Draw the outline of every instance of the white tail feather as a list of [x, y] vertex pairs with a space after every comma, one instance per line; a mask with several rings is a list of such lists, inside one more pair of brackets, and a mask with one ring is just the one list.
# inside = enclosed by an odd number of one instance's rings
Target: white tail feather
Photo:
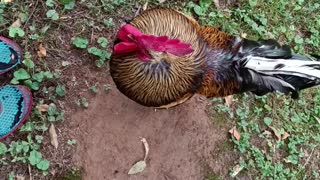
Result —
[[[280, 74], [285, 75], [292, 75], [310, 79], [313, 80], [320, 79], [320, 62], [316, 61], [301, 60], [291, 59], [270, 59], [261, 57], [253, 56], [247, 56], [247, 62], [245, 66], [246, 67], [255, 71], [270, 75]], [[317, 67], [317, 69], [315, 68], [313, 67]]]

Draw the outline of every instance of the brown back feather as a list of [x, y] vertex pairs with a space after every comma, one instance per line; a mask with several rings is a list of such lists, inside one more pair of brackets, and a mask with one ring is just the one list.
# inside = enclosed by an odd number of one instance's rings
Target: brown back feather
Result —
[[202, 26], [200, 31], [202, 38], [204, 38], [210, 47], [213, 48], [231, 49], [233, 44], [232, 43], [231, 41], [234, 39], [234, 36], [230, 35], [220, 31], [217, 28], [207, 25], [203, 26]]
[[[232, 94], [239, 89], [239, 83], [235, 80], [226, 80], [221, 82], [216, 80], [217, 73], [229, 73], [227, 72], [218, 72], [217, 66], [219, 59], [216, 59], [216, 57], [211, 57], [208, 52], [206, 59], [206, 64], [204, 69], [205, 73], [202, 80], [202, 86], [198, 89], [197, 93], [204, 95], [208, 97], [222, 97], [227, 96]], [[208, 43], [208, 51], [221, 51], [225, 52], [232, 51], [234, 47], [235, 36], [230, 35], [218, 30], [217, 28], [210, 26], [206, 25], [201, 27], [200, 33], [202, 38]]]
[[178, 57], [164, 53], [151, 52], [153, 57], [150, 62], [145, 63], [140, 61], [134, 54], [116, 55], [112, 55], [110, 63], [110, 70], [114, 81], [121, 92], [131, 99], [143, 105], [148, 106], [157, 107], [173, 103], [184, 97], [189, 93], [191, 97], [196, 90], [200, 85], [202, 76], [202, 66], [205, 54], [206, 44], [199, 37], [197, 30], [200, 26], [182, 14], [173, 10], [159, 8], [145, 11], [141, 14], [133, 19], [130, 23], [144, 33], [159, 36], [168, 36], [174, 39], [179, 39], [183, 42], [192, 44], [194, 52], [184, 57]]

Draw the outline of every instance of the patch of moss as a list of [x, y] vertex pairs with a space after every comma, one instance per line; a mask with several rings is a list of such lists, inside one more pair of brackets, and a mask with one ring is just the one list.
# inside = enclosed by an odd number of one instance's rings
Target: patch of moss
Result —
[[75, 168], [70, 169], [72, 170], [67, 171], [67, 173], [63, 176], [58, 179], [60, 180], [82, 180], [83, 178], [82, 179], [83, 171], [81, 169]]

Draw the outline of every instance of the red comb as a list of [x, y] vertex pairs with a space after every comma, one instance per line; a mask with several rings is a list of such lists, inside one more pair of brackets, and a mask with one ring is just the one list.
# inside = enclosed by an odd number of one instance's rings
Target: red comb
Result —
[[136, 28], [129, 24], [125, 24], [127, 25], [122, 26], [117, 34], [117, 38], [124, 42], [115, 45], [114, 49], [115, 53], [125, 53], [137, 51], [137, 55], [140, 60], [146, 61], [152, 57], [148, 52], [148, 49], [159, 52], [167, 52], [176, 56], [183, 56], [189, 54], [194, 51], [192, 48], [191, 44], [184, 43], [177, 39], [171, 39], [167, 36], [161, 36], [145, 35]]
[[180, 40], [176, 39], [170, 39], [166, 36], [158, 36], [146, 35], [142, 35], [141, 41], [145, 47], [149, 48], [155, 51], [162, 52], [167, 52], [176, 56], [183, 56], [189, 54], [194, 51], [192, 48], [191, 44], [183, 43]]
[[143, 35], [138, 29], [129, 24], [125, 24], [127, 25], [122, 26], [118, 32], [117, 34], [117, 38], [118, 38], [123, 41], [130, 42], [133, 40], [129, 38], [129, 34], [130, 35], [135, 38], [139, 36]]

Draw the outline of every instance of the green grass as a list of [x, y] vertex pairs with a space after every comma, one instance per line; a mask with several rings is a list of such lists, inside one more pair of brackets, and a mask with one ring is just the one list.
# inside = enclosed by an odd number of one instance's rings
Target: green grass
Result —
[[220, 28], [224, 31], [232, 34], [239, 35], [245, 32], [250, 39], [267, 38], [275, 38], [292, 46], [296, 51], [301, 53], [306, 52], [320, 53], [320, 15], [319, 11], [320, 7], [320, 3], [315, 0], [303, 1], [305, 0], [295, 0], [291, 1], [281, 0], [277, 1], [273, 0], [268, 1], [256, 0], [250, 0], [241, 4], [239, 8], [228, 9], [224, 10], [217, 10], [211, 5], [211, 1], [202, 0], [202, 6], [190, 1], [185, 8], [186, 12], [193, 13], [197, 15], [200, 23], [212, 25]]
[[[75, 0], [48, 0], [44, 1], [29, 0], [25, 1], [15, 1], [8, 4], [0, 3], [0, 32], [20, 43], [24, 51], [23, 64], [14, 70], [3, 82], [14, 84], [24, 84], [34, 91], [35, 107], [28, 121], [19, 131], [11, 142], [7, 141], [0, 143], [0, 165], [10, 167], [11, 171], [6, 171], [6, 177], [13, 180], [17, 172], [12, 168], [17, 165], [26, 169], [30, 165], [33, 173], [48, 176], [52, 166], [52, 160], [43, 147], [48, 147], [48, 130], [51, 123], [57, 124], [64, 121], [64, 113], [59, 105], [59, 101], [63, 101], [70, 97], [63, 80], [60, 76], [64, 68], [71, 65], [66, 62], [60, 65], [56, 65], [49, 60], [43, 54], [39, 56], [39, 44], [44, 44], [46, 48], [59, 55], [65, 52], [56, 45], [62, 30], [73, 26], [69, 44], [86, 58], [93, 59], [92, 64], [99, 70], [106, 68], [105, 64], [110, 58], [110, 45], [119, 25], [127, 15], [132, 13], [136, 3], [143, 5], [146, 1], [120, 0], [111, 1], [107, 0], [81, 0], [74, 5]], [[316, 88], [302, 92], [300, 100], [295, 101], [285, 96], [276, 94], [260, 97], [253, 97], [246, 95], [239, 95], [235, 97], [235, 102], [232, 109], [227, 108], [219, 98], [212, 101], [212, 107], [215, 107], [210, 114], [216, 119], [214, 126], [223, 127], [230, 121], [235, 123], [241, 136], [240, 142], [231, 137], [233, 148], [239, 153], [238, 168], [230, 167], [230, 176], [243, 176], [258, 179], [318, 179], [320, 175], [319, 169], [320, 163], [319, 155], [320, 135], [320, 90]], [[157, 5], [174, 8], [194, 16], [200, 23], [215, 26], [228, 33], [236, 35], [246, 35], [249, 39], [270, 38], [275, 38], [292, 46], [296, 52], [304, 54], [312, 53], [320, 54], [320, 3], [316, 0], [295, 0], [291, 1], [281, 0], [250, 0], [242, 3], [237, 7], [221, 10], [216, 9], [211, 0], [189, 1], [180, 2], [168, 0], [160, 5], [157, 0], [151, 0], [148, 5], [153, 6]], [[75, 104], [86, 108], [90, 105], [85, 97], [76, 97]], [[216, 172], [210, 172], [206, 177], [210, 179], [224, 179], [219, 177], [224, 176]], [[99, 91], [104, 91], [95, 84], [88, 86], [88, 90], [95, 94]], [[79, 178], [79, 172], [71, 170], [65, 179]], [[221, 151], [230, 151], [230, 143], [224, 143], [220, 146]], [[64, 143], [70, 146], [74, 145], [77, 141], [73, 139], [65, 139]], [[274, 131], [282, 137], [287, 133], [291, 136], [280, 140], [274, 135]], [[106, 83], [103, 88], [106, 92], [112, 87]], [[18, 18], [21, 25], [11, 26]], [[92, 39], [93, 32], [99, 35]], [[56, 59], [62, 58], [57, 55]]]
[[[306, 92], [301, 96], [305, 98], [296, 102], [282, 95], [271, 95], [250, 99], [249, 96], [237, 96], [237, 100], [234, 105], [236, 108], [234, 118], [229, 119], [237, 121], [237, 125], [241, 138], [239, 142], [232, 137], [235, 148], [241, 153], [240, 157], [241, 161], [246, 173], [253, 177], [283, 179], [302, 177], [316, 178], [318, 171], [316, 168], [320, 160], [315, 157], [311, 158], [320, 145], [319, 139], [320, 135], [319, 131], [320, 125], [319, 119], [320, 101], [319, 103], [320, 89]], [[283, 138], [285, 133], [291, 134], [287, 139], [278, 139], [274, 131]], [[315, 167], [310, 167], [308, 163], [313, 164]], [[264, 121], [267, 118], [272, 121]]]

